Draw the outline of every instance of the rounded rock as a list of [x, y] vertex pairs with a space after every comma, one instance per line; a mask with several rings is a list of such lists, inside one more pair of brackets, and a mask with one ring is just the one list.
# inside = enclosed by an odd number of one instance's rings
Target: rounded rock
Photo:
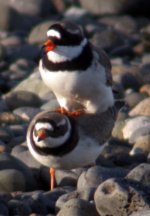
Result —
[[136, 181], [144, 185], [145, 186], [150, 186], [150, 164], [144, 163], [143, 163], [139, 165], [130, 171], [126, 177], [126, 179], [127, 179], [131, 180]]
[[63, 208], [58, 212], [57, 216], [86, 216], [98, 216], [98, 214], [97, 213], [94, 205], [84, 200], [78, 199], [72, 199], [70, 200], [64, 204]]
[[134, 118], [127, 119], [125, 125], [122, 130], [124, 139], [130, 139], [130, 138], [133, 134], [134, 133], [139, 129], [145, 127], [146, 127], [150, 128], [150, 117], [146, 116], [138, 116], [136, 117], [132, 117]]
[[26, 184], [25, 181], [23, 174], [21, 172], [14, 169], [8, 169], [4, 170], [1, 170], [0, 173], [1, 178], [0, 179], [0, 191], [5, 192], [21, 191], [25, 191], [26, 188], [25, 185]]
[[139, 115], [144, 116], [150, 116], [150, 97], [149, 97], [145, 99], [140, 102], [129, 112], [129, 116], [135, 116]]

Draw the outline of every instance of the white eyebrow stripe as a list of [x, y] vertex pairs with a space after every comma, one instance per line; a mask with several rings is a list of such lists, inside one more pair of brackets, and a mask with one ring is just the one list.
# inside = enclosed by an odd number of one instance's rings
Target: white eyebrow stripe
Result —
[[47, 37], [51, 37], [50, 36], [59, 38], [60, 39], [61, 38], [61, 34], [59, 32], [52, 29], [51, 29], [47, 31]]
[[54, 130], [53, 126], [49, 123], [41, 122], [37, 122], [35, 125], [35, 129], [38, 130], [43, 129], [41, 128], [47, 129], [53, 131]]

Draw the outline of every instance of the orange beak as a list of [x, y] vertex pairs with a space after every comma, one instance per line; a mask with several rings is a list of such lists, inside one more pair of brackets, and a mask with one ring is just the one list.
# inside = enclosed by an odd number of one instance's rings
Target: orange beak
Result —
[[49, 39], [44, 43], [45, 51], [48, 52], [54, 50], [56, 46], [53, 42], [53, 41]]
[[43, 130], [39, 130], [37, 133], [39, 141], [40, 140], [44, 140], [46, 137], [46, 132]]

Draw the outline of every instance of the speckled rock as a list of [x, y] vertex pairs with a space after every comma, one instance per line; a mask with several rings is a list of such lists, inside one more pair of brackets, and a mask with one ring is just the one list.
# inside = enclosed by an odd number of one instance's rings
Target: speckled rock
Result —
[[150, 97], [148, 98], [147, 98], [143, 100], [139, 103], [129, 112], [129, 116], [135, 116], [139, 115], [146, 116], [150, 116]]
[[146, 163], [141, 163], [141, 164], [132, 169], [127, 175], [126, 178], [127, 179], [131, 180], [136, 181], [144, 185], [145, 186], [150, 186], [150, 164]]
[[149, 216], [150, 214], [150, 210], [145, 209], [145, 210], [140, 211], [132, 213], [130, 216]]
[[138, 117], [134, 117], [126, 120], [126, 123], [122, 131], [123, 133], [123, 135], [124, 139], [128, 139], [139, 129], [144, 127], [148, 127], [149, 129], [150, 125], [150, 118], [145, 116], [136, 116]]
[[146, 154], [148, 154], [150, 151], [150, 134], [143, 136], [139, 136], [136, 140], [136, 141], [131, 151], [130, 150], [130, 155]]
[[78, 199], [72, 199], [70, 200], [64, 204], [63, 208], [61, 209], [57, 215], [58, 216], [71, 216], [69, 215], [74, 216], [98, 216], [98, 214], [97, 213], [94, 205], [84, 200]]
[[139, 188], [134, 185], [133, 186], [125, 180], [121, 179], [109, 179], [107, 180], [101, 184], [100, 184], [95, 193], [94, 198], [96, 206], [96, 208], [100, 215], [103, 216], [109, 215], [114, 216], [118, 215], [121, 216], [127, 216], [136, 211], [144, 209], [149, 208], [148, 201], [148, 196], [149, 196], [146, 190], [145, 189], [145, 193], [141, 192]]

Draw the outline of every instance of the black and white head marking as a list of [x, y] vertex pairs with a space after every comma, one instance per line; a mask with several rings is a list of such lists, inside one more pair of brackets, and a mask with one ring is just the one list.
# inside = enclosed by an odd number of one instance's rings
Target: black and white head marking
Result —
[[[78, 138], [77, 131], [75, 123], [73, 119], [67, 116], [58, 113], [52, 112], [46, 112], [43, 114], [44, 113], [39, 114], [34, 118], [29, 127], [28, 130], [27, 136], [28, 144], [30, 143], [30, 149], [40, 155], [45, 155], [61, 156], [71, 151], [74, 149], [78, 142]], [[37, 131], [41, 130], [45, 130], [47, 136], [43, 138], [43, 140], [38, 139], [37, 132]]]

